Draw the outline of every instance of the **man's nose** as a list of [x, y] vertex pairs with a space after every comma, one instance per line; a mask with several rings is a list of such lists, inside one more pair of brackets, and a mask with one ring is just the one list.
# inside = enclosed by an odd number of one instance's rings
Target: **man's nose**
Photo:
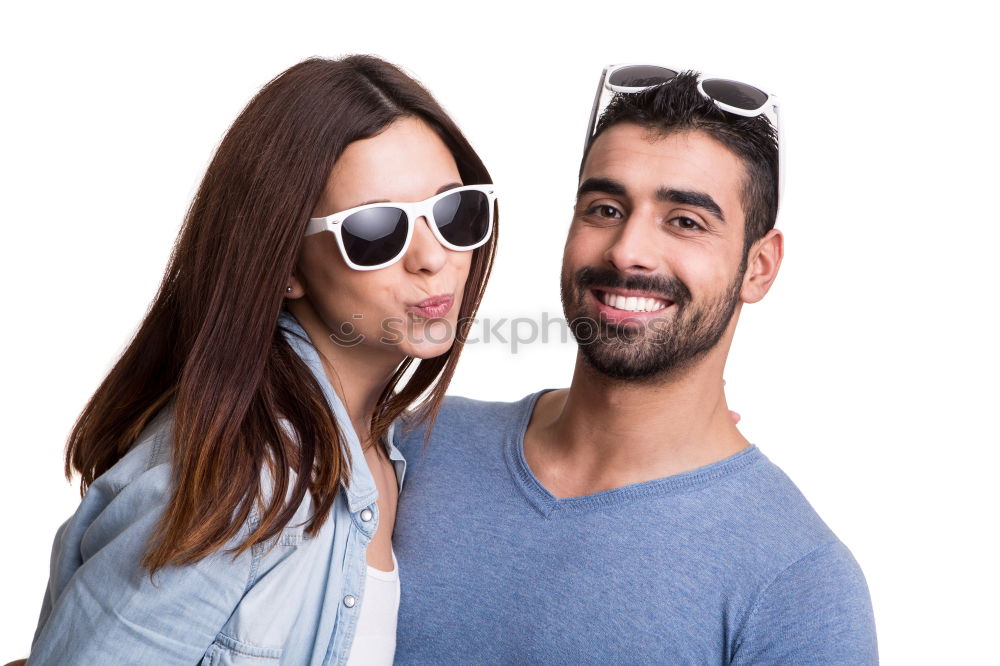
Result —
[[658, 253], [659, 243], [656, 242], [656, 222], [652, 214], [636, 210], [620, 227], [612, 244], [607, 250], [604, 257], [609, 264], [621, 272], [639, 271], [648, 272], [657, 270], [660, 260]]

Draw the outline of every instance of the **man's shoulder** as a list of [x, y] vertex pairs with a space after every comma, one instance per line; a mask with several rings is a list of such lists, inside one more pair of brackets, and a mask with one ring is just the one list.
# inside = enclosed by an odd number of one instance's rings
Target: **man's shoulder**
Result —
[[812, 550], [783, 569], [761, 587], [755, 597], [751, 611], [738, 637], [735, 663], [799, 663], [878, 664], [877, 638], [869, 591], [863, 572], [852, 554], [841, 541], [834, 539]]
[[[733, 663], [809, 663], [809, 649], [822, 656], [816, 663], [867, 663], [875, 648], [873, 623], [868, 590], [862, 571], [852, 553], [821, 517], [790, 477], [755, 447], [742, 455], [751, 463], [692, 494], [692, 529], [702, 536], [703, 552], [713, 572], [722, 567], [726, 589], [745, 601], [748, 614], [736, 643], [741, 646]], [[863, 655], [856, 659], [826, 659], [827, 654]], [[828, 638], [844, 631], [842, 645]]]
[[754, 466], [739, 488], [733, 489], [741, 496], [740, 509], [733, 513], [734, 533], [743, 533], [754, 546], [751, 550], [765, 562], [772, 573], [779, 571], [811, 571], [816, 563], [833, 562], [856, 565], [849, 551], [795, 483], [782, 469], [762, 455], [761, 464]]
[[[445, 446], [451, 449], [479, 443], [492, 439], [501, 439], [511, 432], [521, 429], [527, 424], [540, 390], [515, 401], [496, 401], [480, 400], [459, 396], [446, 396], [431, 426], [429, 446]], [[411, 415], [400, 422], [395, 430], [395, 442], [404, 455], [418, 447], [422, 447], [426, 438], [428, 423], [418, 423], [415, 415]]]
[[817, 549], [836, 541], [837, 537], [816, 511], [796, 484], [774, 463], [755, 447], [745, 455], [752, 463], [744, 465], [738, 472], [725, 476], [699, 494], [698, 513], [712, 524], [712, 533], [725, 536], [729, 544], [719, 544], [739, 559], [742, 566], [766, 572], [783, 569]]
[[486, 422], [493, 423], [517, 420], [528, 411], [534, 403], [537, 394], [533, 393], [514, 401], [496, 401], [482, 400], [461, 396], [447, 395], [442, 403], [437, 422], [446, 427], [464, 427], [471, 424]]

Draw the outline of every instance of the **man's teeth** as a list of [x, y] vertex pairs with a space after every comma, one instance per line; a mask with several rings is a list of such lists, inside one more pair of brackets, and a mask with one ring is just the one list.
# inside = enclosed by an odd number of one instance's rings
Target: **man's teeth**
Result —
[[623, 296], [605, 292], [601, 292], [601, 299], [603, 303], [616, 309], [634, 312], [651, 312], [664, 309], [668, 304], [664, 301], [659, 299], [643, 297]]

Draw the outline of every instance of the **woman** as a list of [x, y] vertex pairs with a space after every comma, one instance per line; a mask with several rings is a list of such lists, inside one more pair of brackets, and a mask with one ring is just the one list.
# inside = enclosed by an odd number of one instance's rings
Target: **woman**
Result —
[[495, 250], [494, 196], [488, 172], [459, 130], [427, 92], [400, 70], [374, 57], [354, 56], [336, 61], [311, 59], [292, 67], [267, 84], [238, 117], [218, 148], [184, 222], [159, 292], [131, 344], [86, 406], [69, 439], [66, 474], [80, 473], [83, 501], [56, 536], [49, 583], [28, 664], [296, 664], [391, 663], [398, 589], [390, 538], [404, 462], [388, 436], [392, 422], [425, 394], [426, 417], [433, 421], [487, 282]]

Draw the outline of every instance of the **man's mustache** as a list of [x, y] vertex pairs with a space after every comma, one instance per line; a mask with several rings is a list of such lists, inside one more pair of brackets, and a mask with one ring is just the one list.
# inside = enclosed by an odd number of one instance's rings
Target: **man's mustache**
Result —
[[692, 298], [690, 291], [682, 281], [675, 277], [667, 277], [659, 275], [631, 274], [626, 275], [612, 269], [591, 267], [583, 267], [574, 274], [574, 282], [581, 291], [592, 288], [614, 288], [643, 291], [672, 302], [680, 308], [687, 304]]

